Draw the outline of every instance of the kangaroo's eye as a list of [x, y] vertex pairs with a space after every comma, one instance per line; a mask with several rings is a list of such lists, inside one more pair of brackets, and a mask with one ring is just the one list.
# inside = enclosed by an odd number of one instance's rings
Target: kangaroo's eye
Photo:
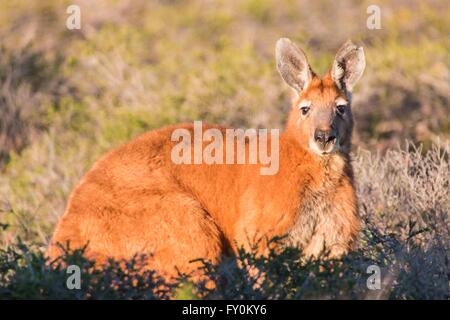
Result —
[[345, 113], [346, 109], [346, 105], [337, 105], [337, 107], [336, 107], [339, 114], [343, 115]]
[[302, 115], [305, 115], [309, 112], [310, 108], [309, 106], [304, 106], [300, 108]]

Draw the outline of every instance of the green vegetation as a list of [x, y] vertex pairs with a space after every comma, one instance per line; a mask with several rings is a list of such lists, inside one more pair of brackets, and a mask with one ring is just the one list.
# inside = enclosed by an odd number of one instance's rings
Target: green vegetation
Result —
[[[118, 1], [81, 2], [82, 30], [68, 31], [65, 26], [67, 1], [37, 1], [11, 0], [0, 3], [0, 250], [0, 298], [164, 298], [173, 293], [178, 297], [194, 297], [215, 298], [366, 298], [448, 298], [449, 190], [450, 165], [446, 140], [450, 137], [450, 50], [450, 8], [446, 1], [381, 1], [382, 30], [366, 29], [366, 9], [370, 2], [290, 1], [154, 1], [138, 0], [122, 4]], [[237, 263], [212, 266], [204, 262], [208, 278], [227, 278], [213, 292], [201, 285], [194, 287], [184, 275], [180, 279], [184, 289], [175, 289], [179, 284], [170, 284], [168, 291], [150, 292], [161, 284], [154, 274], [134, 275], [147, 286], [136, 287], [121, 276], [120, 266], [113, 263], [103, 272], [84, 272], [83, 291], [76, 293], [62, 288], [67, 275], [61, 266], [53, 269], [45, 265], [42, 252], [65, 205], [70, 192], [83, 174], [102, 153], [148, 130], [171, 123], [199, 120], [241, 127], [282, 127], [289, 107], [289, 92], [276, 72], [274, 60], [274, 43], [281, 36], [289, 37], [305, 50], [314, 69], [322, 73], [329, 69], [338, 47], [349, 37], [365, 46], [367, 67], [354, 95], [355, 133], [355, 164], [361, 213], [366, 221], [358, 250], [340, 261], [301, 261], [299, 252], [291, 247], [265, 258], [257, 257], [251, 252], [241, 252]], [[380, 266], [390, 280], [378, 296], [365, 287], [366, 267], [373, 262]], [[250, 261], [266, 275], [259, 285], [246, 273], [244, 260]], [[62, 260], [79, 262], [88, 271], [93, 265], [75, 252], [66, 255]], [[398, 148], [407, 138], [416, 145], [422, 143], [424, 149]]]

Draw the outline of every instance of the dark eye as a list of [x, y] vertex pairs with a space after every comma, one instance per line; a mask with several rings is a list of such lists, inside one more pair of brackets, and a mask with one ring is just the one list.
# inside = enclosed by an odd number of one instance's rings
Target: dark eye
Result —
[[337, 107], [336, 107], [339, 114], [343, 115], [345, 113], [346, 109], [346, 105], [337, 105]]
[[304, 106], [300, 108], [300, 109], [302, 113], [302, 115], [305, 115], [309, 112], [310, 108], [309, 106]]

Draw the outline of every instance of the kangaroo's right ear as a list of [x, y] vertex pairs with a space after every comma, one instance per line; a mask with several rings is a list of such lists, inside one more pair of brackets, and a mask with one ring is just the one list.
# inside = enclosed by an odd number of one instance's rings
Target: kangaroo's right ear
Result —
[[306, 57], [303, 51], [298, 48], [287, 38], [280, 38], [276, 44], [276, 58], [277, 68], [281, 76], [287, 84], [298, 92], [301, 92], [308, 84], [311, 80], [313, 74]]

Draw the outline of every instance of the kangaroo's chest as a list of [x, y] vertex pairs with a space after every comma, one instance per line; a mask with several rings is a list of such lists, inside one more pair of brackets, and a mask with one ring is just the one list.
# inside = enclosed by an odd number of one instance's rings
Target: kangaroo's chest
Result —
[[297, 246], [303, 249], [305, 254], [310, 255], [318, 255], [325, 247], [333, 252], [344, 252], [350, 247], [354, 240], [358, 229], [358, 223], [356, 199], [353, 187], [349, 181], [344, 179], [331, 186], [306, 194], [299, 204], [294, 221], [291, 228], [287, 231], [287, 241], [289, 245]]
[[339, 212], [336, 212], [336, 207], [333, 203], [334, 197], [330, 192], [320, 191], [306, 195], [304, 199], [299, 199], [299, 203], [292, 227], [287, 231], [287, 240], [290, 245], [305, 247], [313, 236], [322, 231], [319, 229], [323, 228], [326, 223], [333, 224], [336, 216]]

